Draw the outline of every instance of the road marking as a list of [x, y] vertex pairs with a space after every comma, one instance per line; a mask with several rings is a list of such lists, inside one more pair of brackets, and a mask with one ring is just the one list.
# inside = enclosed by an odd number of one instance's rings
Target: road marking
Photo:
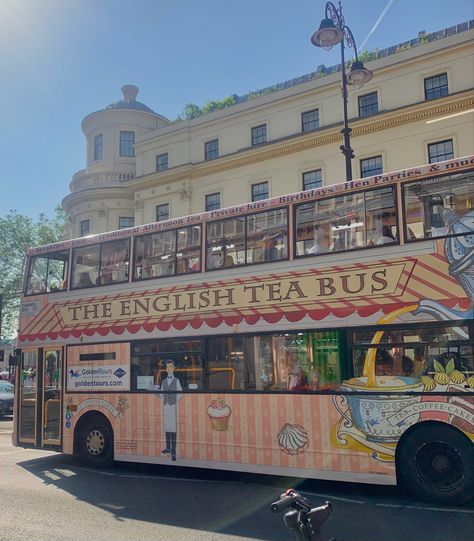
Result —
[[457, 513], [463, 513], [474, 514], [474, 509], [470, 510], [471, 509], [466, 509], [448, 508], [438, 507], [422, 506], [412, 505], [394, 504], [376, 503], [375, 506], [382, 507], [386, 507], [404, 509], [413, 509], [429, 511], [435, 511]]
[[[361, 504], [365, 504], [366, 502], [360, 500], [331, 495], [313, 492], [308, 492], [297, 490], [295, 490], [299, 493], [305, 496], [312, 497], [319, 497], [325, 500], [335, 500], [344, 501], [350, 503]], [[269, 488], [268, 485], [258, 484], [256, 482], [255, 486], [266, 487], [264, 488]], [[273, 489], [273, 487], [269, 487], [271, 488]]]

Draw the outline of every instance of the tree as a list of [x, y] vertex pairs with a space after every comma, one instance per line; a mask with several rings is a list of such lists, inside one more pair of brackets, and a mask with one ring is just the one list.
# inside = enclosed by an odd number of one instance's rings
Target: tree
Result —
[[185, 107], [183, 111], [183, 118], [186, 120], [190, 120], [194, 118], [196, 118], [202, 115], [202, 112], [200, 108], [195, 104], [190, 103], [185, 106]]
[[179, 119], [190, 120], [231, 106], [237, 103], [237, 95], [232, 95], [220, 100], [207, 100], [203, 107], [200, 107], [195, 104], [190, 103], [186, 105], [183, 111], [182, 116], [180, 115]]
[[2, 337], [12, 337], [16, 335], [20, 296], [26, 256], [28, 247], [46, 244], [58, 241], [63, 233], [66, 219], [62, 209], [58, 206], [53, 217], [49, 218], [41, 213], [36, 221], [30, 218], [13, 211], [0, 219], [0, 281], [0, 291], [3, 295], [3, 309], [1, 331]]

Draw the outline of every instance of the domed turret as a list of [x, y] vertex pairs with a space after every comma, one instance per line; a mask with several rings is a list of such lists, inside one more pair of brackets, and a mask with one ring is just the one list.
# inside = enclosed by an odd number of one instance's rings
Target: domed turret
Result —
[[123, 99], [119, 101], [112, 103], [105, 108], [106, 110], [115, 109], [130, 109], [143, 111], [151, 113], [158, 116], [153, 110], [144, 104], [138, 101], [136, 101], [136, 97], [139, 91], [138, 87], [131, 85], [124, 85], [121, 89], [123, 95]]
[[82, 129], [87, 139], [87, 152], [86, 169], [76, 173], [70, 185], [70, 194], [63, 201], [63, 207], [71, 220], [71, 236], [81, 236], [84, 232], [97, 233], [117, 229], [119, 225], [119, 218], [126, 218], [131, 224], [134, 216], [134, 205], [133, 194], [127, 183], [135, 177], [136, 171], [135, 145], [137, 138], [147, 133], [169, 125], [170, 121], [136, 99], [139, 90], [136, 86], [127, 84], [122, 87], [123, 99], [113, 103], [102, 109], [86, 116], [82, 122]]

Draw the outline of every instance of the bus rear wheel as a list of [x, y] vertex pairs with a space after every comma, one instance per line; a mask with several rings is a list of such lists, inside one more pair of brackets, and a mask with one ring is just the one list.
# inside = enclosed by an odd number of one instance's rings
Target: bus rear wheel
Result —
[[474, 497], [474, 444], [463, 434], [455, 428], [449, 426], [435, 425], [429, 425], [418, 427], [403, 440], [397, 457], [397, 465], [406, 487], [423, 500], [450, 505], [457, 505], [465, 503]]
[[113, 435], [111, 427], [107, 420], [103, 419], [98, 415], [87, 420], [80, 431], [79, 440], [79, 455], [87, 463], [92, 466], [105, 468], [111, 466], [114, 460], [113, 453]]

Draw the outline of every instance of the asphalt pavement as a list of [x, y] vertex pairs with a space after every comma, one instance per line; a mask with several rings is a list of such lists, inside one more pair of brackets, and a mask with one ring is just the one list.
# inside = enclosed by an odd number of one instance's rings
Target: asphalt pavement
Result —
[[79, 465], [71, 458], [61, 454], [11, 447], [12, 420], [0, 418], [0, 541], [156, 541], [249, 541], [253, 540], [284, 541], [292, 539], [292, 534], [284, 528], [281, 515], [270, 513], [270, 505], [288, 485], [298, 489], [317, 506], [327, 499], [333, 503], [333, 512], [323, 529], [325, 540], [334, 537], [342, 541], [471, 541], [474, 523], [474, 504], [456, 508], [429, 505], [400, 493], [397, 488], [313, 481], [209, 470], [120, 463], [110, 470], [101, 471]]

